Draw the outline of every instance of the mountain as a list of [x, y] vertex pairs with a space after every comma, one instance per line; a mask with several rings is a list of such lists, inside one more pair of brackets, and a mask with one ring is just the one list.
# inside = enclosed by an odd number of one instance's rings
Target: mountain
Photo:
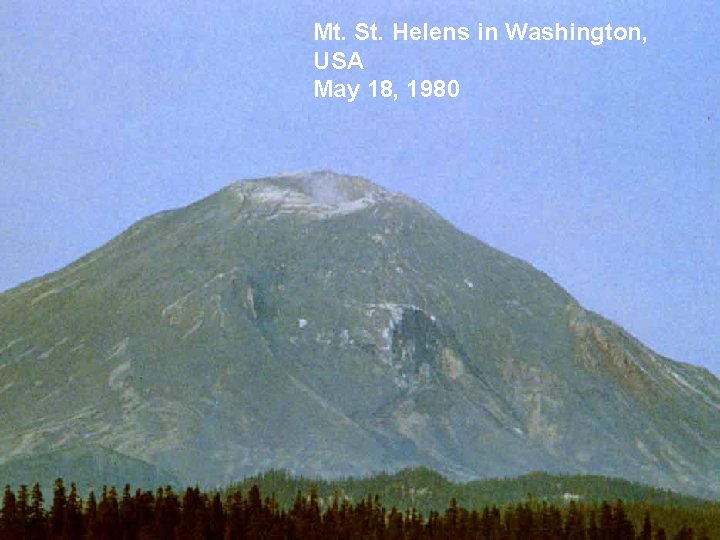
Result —
[[59, 271], [0, 294], [0, 460], [29, 458], [80, 445], [105, 448], [166, 471], [187, 482], [216, 486], [272, 467], [315, 476], [361, 475], [422, 465], [459, 480], [540, 471], [618, 476], [698, 495], [720, 496], [720, 381], [706, 370], [659, 356], [608, 320], [582, 308], [572, 297], [543, 273], [459, 231], [429, 208], [360, 178], [322, 172], [238, 182], [193, 205], [145, 218], [106, 245]]
[[80, 493], [84, 496], [88, 489], [94, 489], [98, 495], [103, 485], [121, 487], [127, 483], [134, 489], [138, 488], [152, 491], [161, 486], [181, 486], [182, 482], [174, 475], [155, 466], [108, 449], [91, 445], [80, 445], [76, 446], [66, 446], [45, 454], [39, 454], [14, 458], [0, 465], [0, 480], [3, 486], [9, 485], [16, 490], [21, 484], [32, 485], [35, 481], [39, 482], [44, 493], [52, 493], [54, 480], [58, 478], [67, 479], [77, 484]]

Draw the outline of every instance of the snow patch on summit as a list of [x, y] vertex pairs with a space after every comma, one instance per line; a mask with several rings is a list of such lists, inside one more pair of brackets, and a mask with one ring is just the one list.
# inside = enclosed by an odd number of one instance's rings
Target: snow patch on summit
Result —
[[233, 184], [232, 191], [244, 204], [249, 202], [249, 212], [273, 219], [287, 215], [303, 215], [315, 219], [324, 219], [334, 216], [355, 213], [380, 202], [397, 196], [361, 178], [345, 176], [330, 172], [284, 174], [261, 181], [249, 182], [240, 182]]
[[265, 186], [254, 191], [249, 195], [252, 201], [272, 208], [271, 219], [284, 215], [292, 215], [303, 214], [318, 218], [327, 218], [333, 216], [354, 213], [375, 204], [378, 200], [373, 193], [358, 199], [350, 201], [332, 203], [320, 202], [307, 195], [291, 190], [269, 186]]

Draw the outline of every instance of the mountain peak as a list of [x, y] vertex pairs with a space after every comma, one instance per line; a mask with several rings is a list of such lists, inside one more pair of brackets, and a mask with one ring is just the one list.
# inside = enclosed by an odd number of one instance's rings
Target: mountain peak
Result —
[[340, 174], [329, 170], [276, 175], [276, 179], [286, 185], [294, 187], [320, 204], [336, 205], [349, 203], [372, 195], [376, 195], [381, 193], [389, 195], [390, 193], [376, 184], [361, 177]]
[[310, 172], [284, 173], [256, 180], [243, 180], [231, 184], [227, 189], [244, 203], [249, 203], [255, 208], [263, 209], [272, 216], [289, 213], [306, 215], [310, 217], [323, 218], [341, 214], [347, 214], [359, 211], [383, 201], [397, 199], [401, 197], [361, 177], [344, 175], [328, 170]]

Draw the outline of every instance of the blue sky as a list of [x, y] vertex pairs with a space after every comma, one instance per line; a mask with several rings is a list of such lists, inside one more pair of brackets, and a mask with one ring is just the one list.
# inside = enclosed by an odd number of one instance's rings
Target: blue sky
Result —
[[[105, 242], [147, 214], [193, 202], [234, 180], [288, 171], [329, 169], [363, 176], [424, 201], [463, 230], [544, 270], [584, 305], [616, 321], [663, 355], [706, 366], [720, 375], [720, 109], [720, 56], [715, 25], [720, 15], [717, 3], [520, 1], [454, 2], [162, 2], [50, 2], [5, 0], [0, 13], [0, 291], [64, 265]], [[515, 22], [641, 26], [648, 44], [614, 43], [595, 48], [587, 43], [510, 43], [506, 42], [404, 43], [391, 41], [392, 23], [499, 26]], [[313, 98], [315, 78], [365, 83], [390, 77], [401, 91], [408, 79], [458, 79], [461, 96], [453, 100], [412, 100], [403, 95], [395, 102], [364, 98], [351, 103]], [[376, 22], [385, 40], [377, 43], [347, 41], [340, 45], [313, 42], [313, 24], [336, 20], [349, 32], [356, 22]], [[366, 70], [328, 73], [314, 69], [313, 52], [359, 50]]]

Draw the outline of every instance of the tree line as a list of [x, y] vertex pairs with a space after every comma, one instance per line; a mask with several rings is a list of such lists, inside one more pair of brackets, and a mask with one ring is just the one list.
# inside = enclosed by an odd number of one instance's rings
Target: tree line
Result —
[[161, 540], [308, 539], [359, 539], [396, 540], [412, 539], [539, 540], [707, 540], [718, 531], [694, 531], [690, 525], [682, 525], [671, 534], [655, 521], [650, 511], [646, 510], [640, 523], [634, 523], [622, 501], [587, 505], [573, 501], [564, 506], [531, 500], [501, 508], [493, 506], [470, 510], [460, 507], [453, 498], [444, 511], [430, 511], [426, 518], [416, 510], [401, 511], [394, 507], [388, 510], [377, 495], [353, 502], [337, 494], [329, 501], [323, 502], [312, 487], [307, 495], [298, 491], [291, 506], [284, 509], [273, 495], [263, 498], [257, 484], [247, 491], [231, 490], [223, 494], [203, 492], [196, 486], [178, 494], [169, 486], [152, 491], [134, 490], [127, 484], [119, 495], [115, 487], [103, 488], [98, 497], [91, 490], [86, 500], [81, 500], [74, 482], [67, 491], [62, 478], [54, 483], [52, 500], [46, 502], [39, 484], [32, 487], [21, 486], [16, 493], [6, 485], [0, 512], [0, 537], [4, 540], [73, 540], [77, 539], [122, 540], [156, 539]]
[[[298, 491], [309, 492], [311, 487], [317, 490], [322, 508], [336, 493], [352, 501], [359, 500], [368, 494], [379, 495], [386, 507], [415, 508], [427, 516], [431, 510], [443, 510], [453, 497], [464, 508], [481, 508], [494, 505], [503, 507], [532, 498], [562, 505], [572, 496], [586, 503], [622, 500], [628, 505], [632, 520], [639, 525], [646, 510], [653, 508], [654, 514], [659, 514], [662, 507], [662, 521], [668, 521], [670, 512], [681, 512], [677, 519], [688, 519], [689, 510], [698, 513], [689, 519], [694, 522], [713, 515], [720, 520], [720, 503], [689, 496], [617, 478], [588, 475], [556, 475], [544, 473], [532, 473], [516, 477], [479, 479], [464, 483], [451, 481], [432, 469], [421, 467], [404, 469], [393, 473], [381, 473], [370, 476], [324, 479], [299, 476], [284, 470], [270, 470], [246, 478], [232, 485], [229, 489], [247, 491], [256, 483], [263, 493], [272, 493], [283, 507], [290, 507]], [[675, 519], [670, 519], [670, 528], [674, 529]]]

